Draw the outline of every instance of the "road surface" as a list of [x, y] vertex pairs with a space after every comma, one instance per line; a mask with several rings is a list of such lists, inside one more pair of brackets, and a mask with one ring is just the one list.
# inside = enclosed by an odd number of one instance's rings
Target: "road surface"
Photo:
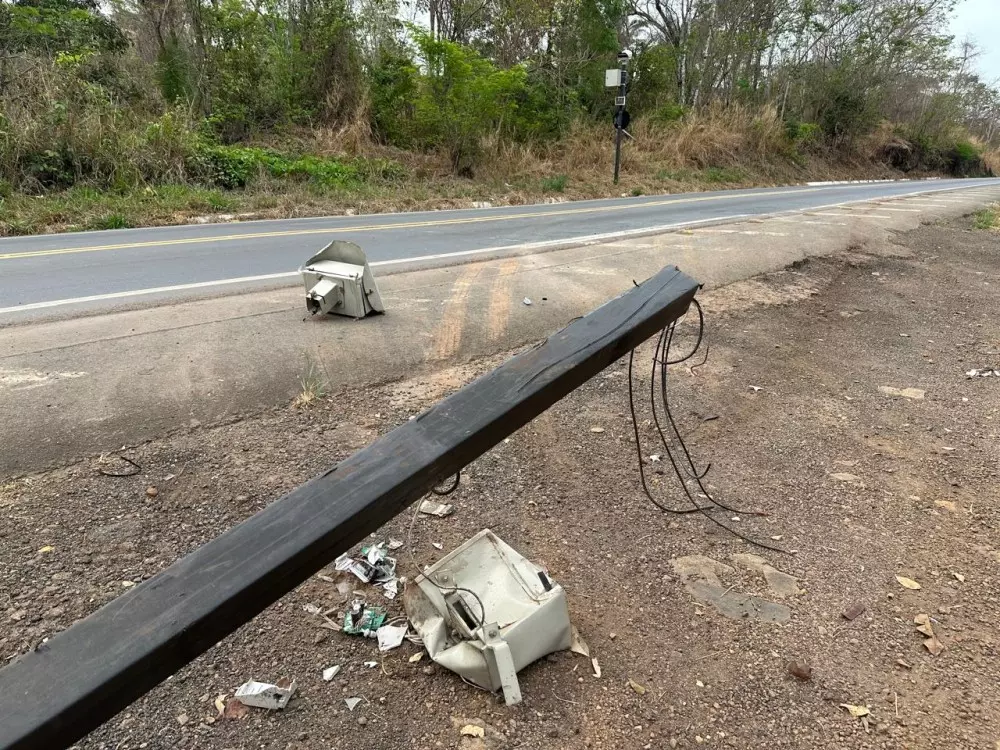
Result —
[[23, 320], [40, 311], [73, 313], [88, 309], [167, 298], [199, 296], [241, 287], [294, 283], [299, 265], [328, 241], [338, 238], [359, 243], [375, 267], [426, 262], [458, 261], [472, 254], [537, 243], [542, 245], [774, 213], [803, 210], [912, 194], [1000, 185], [1000, 180], [968, 179], [789, 187], [598, 200], [556, 204], [394, 214], [310, 218], [120, 230], [0, 239], [0, 322]]

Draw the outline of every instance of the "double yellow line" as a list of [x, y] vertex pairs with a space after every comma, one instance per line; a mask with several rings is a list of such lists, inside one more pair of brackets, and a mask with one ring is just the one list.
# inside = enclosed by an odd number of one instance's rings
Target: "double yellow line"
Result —
[[[630, 210], [678, 204], [732, 199], [736, 197], [752, 197], [752, 194], [739, 196], [723, 195], [668, 199], [643, 203], [553, 210], [538, 212], [465, 217], [461, 218], [308, 229], [300, 229], [266, 232], [252, 232], [214, 236], [61, 248], [22, 252], [0, 253], [0, 260], [9, 260], [57, 255], [104, 251], [220, 242], [306, 235], [362, 232], [382, 230], [394, 230], [491, 222]], [[813, 192], [822, 188], [806, 188], [766, 193], [767, 197], [787, 194]]]

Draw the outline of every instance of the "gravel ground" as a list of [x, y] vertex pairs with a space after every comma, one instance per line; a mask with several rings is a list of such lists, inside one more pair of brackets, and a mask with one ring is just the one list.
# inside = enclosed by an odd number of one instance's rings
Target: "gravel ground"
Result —
[[[720, 501], [768, 515], [726, 512], [716, 517], [744, 534], [791, 552], [783, 554], [750, 546], [701, 515], [663, 515], [640, 492], [623, 362], [615, 365], [468, 468], [448, 519], [420, 518], [412, 541], [416, 560], [428, 563], [485, 526], [542, 565], [567, 589], [573, 618], [603, 669], [596, 679], [586, 658], [566, 652], [541, 661], [520, 673], [525, 702], [514, 709], [432, 664], [410, 644], [379, 658], [375, 644], [322, 628], [303, 607], [341, 608], [346, 599], [331, 568], [309, 581], [80, 743], [79, 748], [651, 748], [711, 746], [746, 748], [993, 748], [1000, 737], [997, 649], [997, 443], [1000, 378], [966, 378], [968, 369], [1000, 366], [999, 238], [957, 224], [903, 234], [893, 257], [846, 256], [807, 264], [705, 294], [712, 356], [702, 368], [674, 367], [671, 404], [695, 457], [713, 463], [705, 484]], [[499, 357], [303, 408], [280, 409], [234, 423], [188, 429], [124, 452], [143, 468], [130, 478], [102, 477], [98, 458], [0, 484], [0, 654], [11, 659], [106, 602], [497, 363]], [[299, 692], [284, 712], [251, 709], [243, 719], [218, 718], [214, 702], [249, 678], [271, 681], [294, 677]], [[654, 497], [680, 507], [679, 486], [654, 442], [648, 403], [639, 404], [644, 459]], [[945, 650], [933, 656], [913, 621], [924, 613]], [[406, 539], [407, 515], [380, 531], [378, 539]], [[649, 346], [639, 351], [638, 389], [648, 388]], [[881, 386], [924, 390], [921, 400], [884, 393]], [[468, 722], [485, 727], [484, 739], [459, 735]], [[335, 663], [344, 669], [332, 682], [323, 682], [320, 671]], [[864, 720], [852, 717], [842, 703], [868, 708]], [[920, 590], [906, 589], [895, 576], [920, 582]], [[865, 610], [850, 621], [842, 615], [850, 607]], [[365, 698], [351, 713], [343, 699]]]

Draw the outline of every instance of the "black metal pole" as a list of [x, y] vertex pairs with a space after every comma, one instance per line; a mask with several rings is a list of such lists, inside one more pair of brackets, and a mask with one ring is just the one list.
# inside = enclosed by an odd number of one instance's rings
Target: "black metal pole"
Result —
[[0, 670], [0, 748], [7, 750], [52, 750], [69, 746], [218, 642], [429, 491], [632, 349], [684, 314], [698, 289], [697, 282], [670, 266], [517, 356], [193, 552]]
[[620, 62], [620, 71], [618, 92], [616, 101], [615, 118], [614, 120], [616, 133], [615, 138], [615, 153], [613, 182], [616, 186], [619, 182], [621, 158], [621, 153], [622, 133], [624, 126], [624, 118], [627, 75], [626, 69], [627, 61]]

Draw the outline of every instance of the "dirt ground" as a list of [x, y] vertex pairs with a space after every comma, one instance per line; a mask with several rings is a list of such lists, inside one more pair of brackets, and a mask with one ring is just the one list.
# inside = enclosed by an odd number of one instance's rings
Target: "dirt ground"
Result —
[[[600, 679], [582, 656], [566, 653], [542, 660], [520, 673], [524, 704], [513, 708], [432, 665], [409, 642], [380, 658], [375, 643], [326, 630], [303, 607], [342, 608], [345, 599], [334, 582], [315, 577], [83, 741], [79, 748], [329, 748], [333, 750], [412, 748], [759, 748], [994, 748], [1000, 737], [997, 503], [999, 377], [967, 378], [966, 370], [1000, 366], [1000, 237], [970, 230], [965, 220], [946, 227], [929, 226], [899, 237], [896, 257], [853, 255], [816, 261], [704, 295], [711, 349], [707, 365], [673, 368], [671, 405], [697, 461], [712, 463], [706, 485], [721, 502], [768, 515], [725, 512], [715, 518], [789, 554], [753, 548], [701, 515], [662, 514], [641, 494], [626, 389], [626, 362], [618, 363], [470, 466], [455, 496], [453, 517], [419, 519], [412, 542], [417, 560], [431, 562], [485, 526], [541, 565], [567, 589], [572, 617], [602, 667]], [[124, 452], [143, 468], [135, 478], [101, 477], [97, 459], [0, 484], [0, 654], [11, 659], [106, 602], [504, 359], [500, 357], [298, 409], [285, 408], [224, 425], [198, 426]], [[294, 677], [299, 693], [281, 713], [252, 709], [243, 720], [218, 719], [214, 701], [250, 678], [270, 681]], [[651, 425], [648, 400], [638, 402], [644, 458], [656, 498], [680, 507], [680, 489]], [[933, 656], [913, 619], [923, 613], [944, 650]], [[648, 389], [651, 346], [638, 351], [637, 390]], [[407, 513], [376, 535], [406, 540]], [[472, 722], [485, 728], [484, 739], [460, 736], [459, 727]], [[923, 390], [919, 399], [882, 392], [882, 387]], [[868, 708], [869, 716], [855, 719], [841, 703]], [[331, 683], [320, 672], [335, 663], [344, 669]], [[919, 582], [919, 590], [905, 588], [895, 576]], [[842, 614], [854, 605], [864, 611], [850, 621]], [[351, 713], [344, 698], [365, 698]]]

